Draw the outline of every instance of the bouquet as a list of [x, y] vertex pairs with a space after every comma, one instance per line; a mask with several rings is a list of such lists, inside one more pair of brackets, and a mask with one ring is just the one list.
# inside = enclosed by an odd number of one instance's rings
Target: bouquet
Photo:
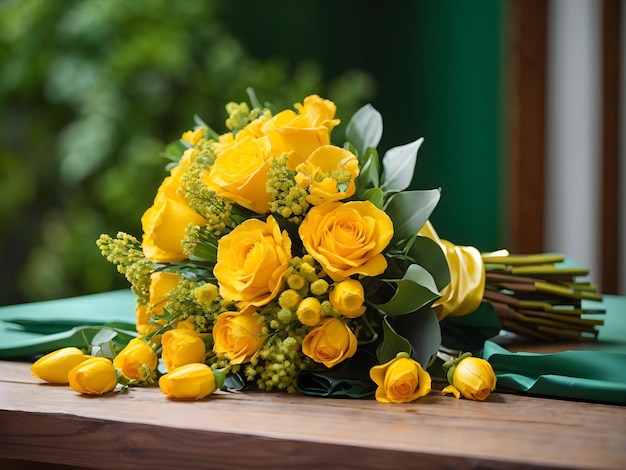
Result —
[[[381, 114], [369, 104], [359, 110], [348, 122], [342, 147], [331, 143], [332, 130], [339, 124], [334, 103], [313, 94], [292, 109], [277, 111], [268, 103], [262, 105], [250, 89], [250, 103], [227, 103], [226, 132], [219, 134], [196, 116], [196, 126], [166, 148], [169, 172], [142, 218], [142, 241], [128, 234], [102, 235], [97, 242], [102, 254], [126, 276], [136, 297], [136, 334], [107, 327], [92, 339], [88, 354], [77, 348], [65, 348], [44, 356], [32, 366], [33, 373], [44, 380], [68, 383], [80, 393], [103, 394], [118, 387], [158, 385], [170, 399], [200, 399], [218, 390], [280, 390], [322, 396], [374, 397], [381, 402], [408, 403], [431, 392], [430, 368], [442, 346], [442, 332], [454, 338], [455, 318], [480, 316], [491, 320], [488, 336], [498, 332], [505, 320], [510, 330], [553, 338], [549, 331], [592, 334], [594, 325], [583, 322], [577, 300], [595, 295], [591, 286], [578, 283], [571, 277], [582, 273], [555, 266], [563, 258], [512, 257], [505, 251], [485, 255], [472, 246], [458, 246], [439, 238], [429, 219], [439, 200], [441, 189], [409, 190], [422, 139], [390, 149], [380, 157], [377, 150], [383, 131]], [[450, 384], [443, 392], [483, 401], [495, 387], [496, 377], [488, 361], [454, 349], [443, 366]], [[519, 266], [534, 269], [519, 273]]]

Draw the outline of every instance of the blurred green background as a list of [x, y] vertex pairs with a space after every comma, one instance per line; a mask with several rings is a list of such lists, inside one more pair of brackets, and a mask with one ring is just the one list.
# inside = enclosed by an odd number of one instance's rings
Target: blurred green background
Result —
[[101, 255], [94, 242], [100, 234], [122, 231], [141, 237], [140, 216], [152, 202], [167, 162], [159, 156], [166, 144], [194, 125], [195, 113], [217, 130], [222, 132], [226, 102], [247, 100], [246, 87], [253, 86], [259, 98], [285, 109], [313, 92], [336, 102], [343, 123], [334, 133], [335, 143], [342, 143], [345, 124], [356, 109], [370, 101], [383, 115], [385, 129], [380, 151], [424, 137], [413, 188], [443, 187], [442, 199], [432, 218], [440, 235], [459, 244], [471, 244], [485, 251], [503, 247], [501, 180], [505, 106], [502, 95], [502, 51], [506, 0], [430, 1], [323, 0], [254, 2], [239, 0], [63, 0], [0, 0], [0, 305], [93, 293], [127, 287], [125, 279]]

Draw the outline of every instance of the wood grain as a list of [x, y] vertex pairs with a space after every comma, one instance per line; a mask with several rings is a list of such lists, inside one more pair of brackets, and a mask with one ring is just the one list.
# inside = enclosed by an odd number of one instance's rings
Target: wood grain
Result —
[[385, 405], [372, 400], [328, 399], [278, 393], [219, 393], [198, 402], [169, 401], [155, 388], [136, 388], [125, 394], [112, 393], [102, 397], [86, 397], [77, 394], [67, 387], [42, 384], [30, 375], [28, 363], [0, 362], [0, 430], [0, 457], [96, 468], [242, 468], [391, 468], [593, 468], [620, 468], [625, 461], [626, 407], [494, 393], [485, 403], [460, 400], [434, 392], [413, 404]]

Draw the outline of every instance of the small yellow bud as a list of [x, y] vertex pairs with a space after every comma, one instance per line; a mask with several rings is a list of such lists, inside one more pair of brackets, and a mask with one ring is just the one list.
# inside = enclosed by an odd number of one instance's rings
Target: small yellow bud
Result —
[[295, 309], [301, 301], [301, 297], [299, 293], [293, 289], [289, 289], [282, 292], [279, 298], [278, 302], [281, 308], [291, 309]]
[[311, 283], [310, 288], [312, 294], [317, 296], [321, 296], [325, 295], [328, 291], [329, 287], [329, 285], [327, 281], [323, 279], [319, 279]]
[[333, 289], [329, 296], [330, 301], [335, 309], [340, 312], [343, 316], [350, 318], [356, 318], [360, 316], [365, 312], [366, 308], [363, 304], [364, 302], [364, 290], [362, 285], [359, 281], [352, 279], [348, 279], [338, 283]]
[[315, 268], [313, 265], [307, 263], [303, 263], [300, 269], [300, 273], [307, 281], [312, 282], [317, 281], [318, 277], [316, 273]]
[[218, 296], [218, 288], [215, 284], [207, 283], [195, 289], [195, 294], [197, 298], [200, 303], [209, 304], [216, 300]]
[[304, 277], [298, 274], [293, 274], [288, 277], [287, 282], [290, 288], [296, 290], [298, 290], [304, 287], [306, 282]]
[[313, 297], [308, 297], [303, 299], [298, 306], [296, 313], [301, 323], [307, 326], [314, 326], [320, 321], [321, 317], [321, 306], [320, 302], [317, 298]]

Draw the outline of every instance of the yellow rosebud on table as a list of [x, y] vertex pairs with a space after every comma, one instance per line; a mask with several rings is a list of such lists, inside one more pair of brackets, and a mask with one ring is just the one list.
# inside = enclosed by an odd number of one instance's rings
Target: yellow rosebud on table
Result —
[[471, 357], [471, 353], [465, 353], [458, 358], [444, 364], [450, 384], [442, 390], [443, 394], [453, 393], [458, 400], [461, 395], [468, 399], [482, 401], [486, 399], [495, 388], [497, 379], [492, 367], [489, 362], [481, 358]]
[[216, 386], [214, 373], [208, 365], [201, 363], [190, 363], [182, 366], [162, 376], [159, 380], [159, 385], [162, 392], [169, 398], [199, 400], [215, 392]]
[[404, 403], [411, 402], [430, 393], [432, 381], [428, 372], [423, 369], [421, 365], [406, 353], [399, 353], [396, 357], [390, 361], [384, 364], [372, 367], [370, 371], [370, 378], [375, 382], [378, 387], [375, 394], [376, 400], [383, 403]]
[[92, 395], [99, 395], [107, 393], [113, 390], [117, 384], [117, 372], [112, 362], [108, 359], [104, 357], [92, 357], [74, 367], [68, 374], [69, 384], [72, 389], [80, 393]]
[[158, 359], [153, 348], [140, 338], [133, 338], [123, 350], [118, 353], [113, 362], [114, 366], [119, 369], [124, 377], [129, 380], [134, 380], [142, 382], [148, 381], [152, 377], [157, 365]]
[[85, 355], [83, 351], [75, 347], [65, 347], [52, 352], [43, 356], [31, 365], [31, 371], [34, 376], [49, 383], [62, 384], [67, 384], [69, 380], [68, 377], [69, 371], [79, 364], [90, 358], [92, 356]]
[[206, 352], [206, 347], [204, 342], [200, 336], [195, 330], [183, 328], [179, 328], [174, 330], [170, 330], [164, 333], [162, 339], [162, 358], [168, 371], [170, 371], [187, 364], [203, 362]]
[[319, 324], [309, 332], [309, 333], [304, 339], [302, 345], [302, 352], [316, 362], [321, 363], [330, 368], [353, 356], [357, 348], [357, 340], [351, 329], [339, 319], [328, 317], [321, 320]]

